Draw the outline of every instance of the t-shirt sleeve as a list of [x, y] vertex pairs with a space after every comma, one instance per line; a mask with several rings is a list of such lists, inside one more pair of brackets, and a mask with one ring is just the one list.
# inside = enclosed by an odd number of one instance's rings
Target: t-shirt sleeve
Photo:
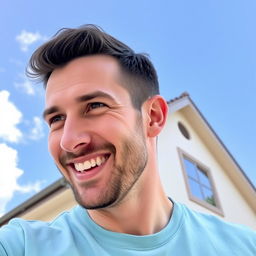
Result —
[[9, 224], [4, 226], [0, 228], [0, 256], [23, 256], [24, 254], [24, 233], [21, 226], [19, 225], [18, 221], [14, 220], [9, 223]]

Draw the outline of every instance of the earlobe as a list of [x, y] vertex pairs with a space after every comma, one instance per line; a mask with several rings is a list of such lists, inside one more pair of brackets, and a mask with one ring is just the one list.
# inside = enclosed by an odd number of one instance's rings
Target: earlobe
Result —
[[148, 110], [147, 108], [148, 114], [148, 118], [149, 116], [147, 127], [147, 133], [149, 137], [155, 137], [160, 133], [164, 126], [166, 121], [168, 111], [168, 107], [166, 102], [164, 98], [159, 95], [157, 95], [149, 99], [148, 106]]

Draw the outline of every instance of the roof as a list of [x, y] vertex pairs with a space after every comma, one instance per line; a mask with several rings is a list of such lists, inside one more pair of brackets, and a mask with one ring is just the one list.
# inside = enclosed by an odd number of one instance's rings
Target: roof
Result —
[[181, 99], [186, 97], [190, 97], [188, 92], [184, 92], [179, 96], [174, 98], [168, 101], [167, 100], [167, 104], [170, 104]]

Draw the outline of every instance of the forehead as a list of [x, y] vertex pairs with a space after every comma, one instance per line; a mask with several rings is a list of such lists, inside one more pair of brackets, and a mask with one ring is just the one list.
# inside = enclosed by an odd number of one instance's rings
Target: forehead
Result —
[[96, 55], [92, 56], [81, 57], [71, 61], [63, 67], [54, 70], [51, 75], [48, 81], [46, 88], [46, 105], [51, 104], [55, 100], [54, 98], [61, 95], [64, 96], [76, 94], [85, 94], [90, 93], [94, 91], [102, 91], [116, 97], [120, 96], [120, 94], [125, 95], [130, 99], [127, 91], [120, 81], [121, 71], [118, 62], [113, 57], [102, 55]]

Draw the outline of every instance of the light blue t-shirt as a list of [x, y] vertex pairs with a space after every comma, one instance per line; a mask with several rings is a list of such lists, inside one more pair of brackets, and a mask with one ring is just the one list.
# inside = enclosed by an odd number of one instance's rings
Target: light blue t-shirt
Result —
[[174, 208], [172, 216], [167, 226], [156, 234], [144, 236], [138, 236], [112, 232], [104, 229], [98, 225], [93, 221], [82, 207], [78, 206], [68, 212], [63, 213], [53, 221], [49, 223], [38, 221], [27, 221], [19, 219], [14, 219], [7, 225], [0, 229], [0, 256], [46, 256], [50, 255], [59, 256], [95, 256], [126, 256], [130, 255], [143, 256], [165, 256], [169, 255], [180, 256], [200, 255], [211, 256], [256, 256], [256, 233], [248, 228], [243, 226], [230, 224], [225, 222], [214, 216], [197, 213], [178, 203], [174, 203]]

